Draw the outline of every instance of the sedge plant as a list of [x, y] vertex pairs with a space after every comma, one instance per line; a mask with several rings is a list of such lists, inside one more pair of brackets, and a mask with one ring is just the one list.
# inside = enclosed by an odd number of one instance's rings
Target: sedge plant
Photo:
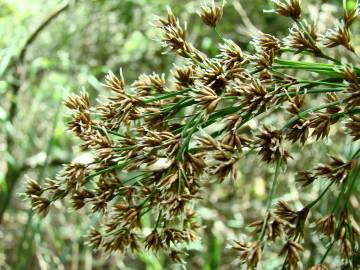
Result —
[[[204, 3], [199, 9], [200, 20], [215, 31], [220, 41], [218, 55], [210, 57], [195, 47], [188, 38], [186, 26], [169, 10], [166, 17], [158, 19], [157, 26], [162, 32], [162, 43], [166, 51], [174, 53], [183, 59], [182, 64], [173, 66], [170, 79], [163, 74], [142, 74], [131, 84], [126, 84], [121, 69], [118, 75], [111, 72], [105, 77], [104, 87], [111, 93], [92, 105], [86, 91], [69, 97], [65, 104], [72, 112], [68, 127], [81, 141], [82, 150], [93, 153], [92, 163], [67, 163], [55, 179], [47, 179], [43, 187], [31, 179], [27, 184], [26, 194], [35, 212], [44, 217], [57, 200], [69, 199], [75, 211], [85, 207], [90, 215], [100, 215], [99, 222], [88, 234], [88, 245], [106, 252], [133, 252], [144, 249], [167, 254], [174, 262], [183, 264], [186, 244], [195, 240], [202, 227], [196, 212], [197, 201], [207, 199], [203, 183], [209, 180], [223, 181], [237, 178], [239, 164], [246, 165], [248, 155], [256, 156], [263, 165], [273, 167], [275, 172], [271, 180], [265, 213], [250, 225], [254, 231], [244, 240], [234, 240], [232, 248], [238, 252], [241, 263], [249, 269], [259, 268], [268, 246], [275, 242], [282, 244], [277, 253], [283, 258], [282, 269], [297, 269], [301, 264], [307, 234], [321, 234], [326, 238], [325, 251], [312, 270], [328, 269], [325, 263], [330, 250], [341, 258], [343, 269], [358, 269], [360, 230], [351, 201], [360, 174], [359, 149], [346, 159], [340, 156], [329, 156], [326, 164], [315, 164], [312, 169], [297, 172], [297, 181], [300, 189], [320, 181], [326, 184], [316, 199], [295, 210], [284, 200], [276, 199], [279, 175], [284, 174], [288, 162], [295, 162], [301, 154], [301, 147], [309, 143], [324, 144], [333, 131], [344, 130], [344, 137], [350, 137], [355, 146], [360, 137], [360, 68], [357, 64], [356, 46], [352, 43], [351, 29], [360, 12], [358, 2], [350, 10], [344, 1], [344, 12], [331, 29], [320, 34], [315, 24], [304, 19], [301, 0], [273, 0], [275, 15], [287, 17], [291, 26], [287, 37], [278, 37], [261, 32], [255, 33], [250, 45], [252, 49], [245, 51], [234, 41], [223, 37], [217, 27], [221, 20], [224, 4]], [[310, 215], [316, 205], [330, 194], [333, 198], [327, 208], [327, 214], [316, 220], [310, 220]], [[254, 119], [263, 127], [255, 131], [246, 128]], [[280, 116], [280, 120], [270, 126], [265, 124], [267, 118]], [[151, 219], [150, 228], [144, 228], [142, 218], [145, 214]], [[351, 53], [353, 61], [347, 60], [336, 52]], [[304, 55], [308, 61], [295, 61], [293, 56]]]

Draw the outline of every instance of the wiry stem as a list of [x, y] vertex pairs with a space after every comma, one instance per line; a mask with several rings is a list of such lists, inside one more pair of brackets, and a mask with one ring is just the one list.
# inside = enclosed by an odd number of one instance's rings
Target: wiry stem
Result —
[[263, 222], [259, 237], [259, 241], [262, 241], [265, 235], [265, 231], [267, 223], [269, 218], [269, 214], [271, 209], [273, 197], [277, 187], [279, 172], [280, 174], [281, 163], [281, 159], [276, 160], [276, 164], [275, 171], [271, 188], [270, 193], [268, 197], [267, 204], [266, 216], [264, 222]]

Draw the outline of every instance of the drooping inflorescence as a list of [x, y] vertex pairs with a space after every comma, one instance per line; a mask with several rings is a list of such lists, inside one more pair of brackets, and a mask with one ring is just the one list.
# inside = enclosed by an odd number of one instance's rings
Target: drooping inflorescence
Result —
[[[358, 115], [360, 103], [359, 84], [360, 70], [355, 63], [344, 63], [327, 55], [328, 49], [341, 46], [352, 53], [356, 51], [351, 39], [351, 27], [359, 13], [358, 3], [353, 10], [345, 10], [343, 18], [332, 29], [320, 34], [314, 24], [304, 21], [300, 0], [274, 0], [275, 13], [292, 19], [293, 24], [287, 37], [281, 38], [258, 32], [250, 43], [254, 49], [248, 52], [242, 50], [235, 41], [222, 38], [218, 55], [210, 57], [196, 48], [188, 38], [187, 29], [170, 10], [166, 18], [160, 18], [158, 26], [162, 33], [163, 47], [184, 58], [181, 65], [174, 65], [171, 80], [163, 74], [142, 74], [131, 84], [126, 84], [121, 70], [117, 76], [110, 72], [105, 78], [104, 86], [111, 94], [93, 107], [86, 92], [71, 96], [64, 104], [73, 112], [67, 127], [82, 141], [81, 148], [94, 154], [92, 163], [68, 163], [55, 179], [48, 179], [43, 188], [32, 180], [28, 181], [26, 192], [34, 210], [44, 216], [54, 202], [69, 197], [75, 210], [86, 207], [90, 213], [102, 215], [98, 223], [88, 234], [88, 245], [110, 252], [146, 249], [156, 252], [165, 252], [177, 263], [184, 263], [182, 257], [187, 243], [193, 242], [202, 226], [196, 214], [196, 202], [207, 197], [202, 183], [210, 179], [222, 181], [228, 178], [237, 180], [238, 164], [246, 164], [246, 156], [255, 153], [264, 164], [276, 168], [270, 189], [265, 216], [250, 225], [254, 234], [246, 241], [235, 241], [233, 247], [239, 254], [241, 262], [251, 269], [257, 268], [266, 253], [265, 246], [270, 242], [281, 241], [281, 248], [277, 251], [283, 259], [282, 270], [299, 268], [305, 247], [306, 234], [319, 232], [328, 238], [328, 249], [319, 263], [310, 269], [327, 269], [324, 263], [329, 250], [337, 248], [345, 266], [356, 267], [354, 256], [359, 253], [360, 231], [349, 203], [360, 169], [358, 162], [360, 149], [346, 158], [329, 156], [327, 164], [320, 164], [312, 169], [298, 172], [297, 181], [303, 188], [321, 181], [326, 186], [316, 199], [297, 210], [286, 201], [273, 202], [281, 170], [290, 162], [298, 162], [295, 150], [311, 141], [325, 142], [335, 127], [342, 127], [354, 143], [360, 139], [360, 119]], [[199, 13], [204, 23], [215, 29], [223, 15], [223, 6], [213, 2], [203, 4]], [[334, 194], [334, 202], [326, 214], [313, 222], [317, 226], [307, 229], [312, 210], [328, 193]], [[288, 60], [289, 55], [309, 55], [314, 60], [310, 62]], [[269, 126], [265, 119], [279, 113], [283, 119]], [[245, 128], [255, 118], [262, 127], [256, 131]], [[150, 217], [150, 230], [143, 230], [143, 216]], [[314, 97], [321, 101], [316, 104], [310, 101]]]

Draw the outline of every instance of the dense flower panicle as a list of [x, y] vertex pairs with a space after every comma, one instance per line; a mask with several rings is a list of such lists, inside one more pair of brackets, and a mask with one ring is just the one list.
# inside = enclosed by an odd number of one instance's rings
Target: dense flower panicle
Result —
[[252, 58], [256, 63], [256, 67], [260, 70], [266, 70], [271, 68], [273, 64], [275, 57], [275, 50], [268, 50], [270, 51], [266, 51], [259, 53], [255, 54]]
[[[348, 259], [352, 257], [355, 250], [354, 251], [355, 246], [351, 243], [358, 242], [360, 239], [360, 230], [359, 226], [351, 216], [346, 212], [342, 212], [341, 215], [340, 223], [338, 228], [336, 237], [338, 244], [340, 248], [341, 254], [343, 258]], [[348, 229], [351, 228], [351, 230]]]
[[198, 78], [203, 84], [214, 89], [215, 90], [222, 89], [226, 86], [228, 79], [228, 71], [217, 61], [206, 61], [203, 68], [199, 71]]
[[191, 45], [187, 42], [186, 37], [186, 29], [181, 26], [178, 20], [173, 14], [171, 10], [169, 10], [167, 19], [159, 19], [160, 24], [159, 28], [163, 30], [163, 46], [169, 48], [173, 51], [184, 57], [188, 57], [188, 54], [192, 53]]
[[210, 113], [215, 110], [216, 106], [217, 106], [221, 99], [215, 92], [213, 89], [205, 85], [199, 86], [198, 84], [197, 88], [198, 90], [194, 93], [194, 97], [196, 101], [206, 109], [207, 113]]
[[92, 247], [96, 249], [99, 248], [102, 242], [103, 237], [102, 237], [101, 233], [94, 228], [92, 228], [89, 233], [88, 238], [87, 244]]
[[[278, 243], [285, 243], [279, 254], [284, 257], [282, 269], [297, 269], [310, 234], [318, 231], [339, 246], [338, 252], [343, 258], [343, 268], [359, 251], [360, 229], [350, 212], [357, 204], [354, 194], [359, 166], [359, 151], [355, 142], [360, 139], [360, 119], [358, 115], [360, 103], [359, 68], [353, 63], [343, 63], [343, 58], [335, 59], [321, 45], [330, 48], [341, 45], [353, 51], [355, 47], [350, 41], [350, 29], [359, 13], [359, 7], [345, 11], [342, 22], [321, 37], [313, 25], [301, 19], [301, 0], [273, 0], [278, 14], [292, 18], [295, 23], [286, 38], [259, 32], [254, 34], [249, 51], [243, 51], [238, 41], [222, 38], [217, 55], [209, 56], [197, 49], [191, 42], [185, 24], [181, 24], [170, 9], [166, 18], [160, 18], [157, 27], [161, 29], [163, 46], [184, 58], [180, 64], [173, 65], [173, 69], [157, 73], [142, 74], [132, 83], [126, 84], [121, 68], [119, 74], [107, 73], [103, 86], [110, 92], [91, 107], [89, 95], [84, 91], [67, 99], [65, 105], [72, 113], [67, 126], [81, 142], [81, 150], [90, 152], [93, 159], [86, 163], [71, 162], [53, 179], [47, 179], [43, 187], [33, 180], [27, 180], [25, 194], [36, 213], [44, 217], [56, 200], [67, 198], [74, 210], [81, 209], [97, 217], [98, 223], [89, 232], [87, 244], [104, 252], [134, 252], [145, 249], [157, 253], [165, 253], [176, 263], [184, 264], [188, 244], [196, 240], [202, 227], [195, 212], [197, 203], [212, 196], [204, 189], [213, 183], [244, 178], [239, 169], [247, 166], [252, 154], [265, 165], [276, 166], [264, 217], [252, 223], [252, 238], [249, 242], [235, 241], [232, 249], [240, 255], [240, 262], [250, 269], [258, 268], [261, 259], [276, 248]], [[328, 164], [315, 164], [312, 170], [298, 172], [296, 182], [303, 187], [314, 186], [318, 182], [325, 182], [327, 186], [317, 197], [298, 211], [292, 209], [286, 201], [280, 200], [273, 206], [275, 195], [287, 189], [285, 185], [277, 191], [279, 174], [286, 174], [281, 180], [290, 178], [285, 168], [289, 159], [294, 157], [294, 162], [289, 162], [289, 169], [301, 167], [304, 161], [297, 154], [307, 148], [327, 143], [325, 139], [338, 140], [345, 136], [352, 137], [352, 156], [346, 160], [331, 155]], [[216, 29], [223, 14], [223, 7], [212, 2], [201, 6], [200, 18], [206, 24]], [[338, 197], [327, 201], [332, 206], [327, 215], [321, 216], [313, 208], [325, 198], [332, 198], [329, 193]], [[308, 225], [312, 216], [319, 217], [312, 228]], [[249, 168], [256, 177], [264, 171]], [[310, 269], [327, 269], [325, 265], [319, 264]], [[299, 193], [301, 201], [313, 198]], [[285, 59], [295, 55], [301, 61]], [[271, 250], [265, 247], [270, 241], [272, 245]], [[328, 241], [329, 252], [334, 244]]]
[[43, 192], [44, 191], [42, 187], [34, 180], [32, 179], [28, 179], [26, 182], [26, 187], [25, 194], [29, 196], [33, 195], [40, 196]]
[[347, 86], [346, 91], [347, 96], [344, 100], [346, 104], [346, 109], [351, 110], [359, 106], [360, 106], [360, 86], [358, 76], [354, 69], [350, 66], [346, 66], [344, 69], [344, 78], [346, 86]]
[[39, 196], [35, 195], [31, 195], [30, 197], [31, 201], [31, 206], [34, 211], [40, 216], [46, 216], [49, 210], [49, 209], [51, 202], [49, 199]]
[[153, 73], [149, 75], [145, 74], [140, 75], [138, 79], [132, 85], [132, 87], [134, 87], [136, 91], [138, 96], [145, 97], [151, 96], [151, 92], [154, 91], [160, 93], [165, 92], [166, 88], [165, 75], [163, 74], [160, 75], [155, 73]]
[[306, 143], [309, 136], [310, 121], [308, 120], [300, 119], [297, 121], [290, 127], [292, 128], [289, 128], [286, 134], [286, 139], [292, 142], [292, 143], [296, 143], [298, 141], [303, 145]]
[[284, 201], [280, 200], [277, 204], [275, 209], [274, 214], [280, 218], [281, 219], [286, 221], [290, 224], [294, 224], [298, 218], [298, 213], [290, 208], [288, 204]]
[[89, 109], [90, 103], [89, 96], [87, 92], [83, 91], [79, 94], [81, 95], [71, 95], [65, 102], [65, 106], [72, 110], [74, 110], [85, 111]]

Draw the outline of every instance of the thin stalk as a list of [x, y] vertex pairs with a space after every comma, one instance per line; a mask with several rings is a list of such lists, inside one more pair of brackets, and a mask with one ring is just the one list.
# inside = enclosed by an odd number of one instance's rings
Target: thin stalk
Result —
[[291, 96], [295, 96], [299, 94], [311, 94], [326, 93], [337, 92], [341, 92], [345, 89], [329, 88], [320, 88], [322, 89], [318, 89], [302, 90], [294, 92], [290, 92], [277, 94], [275, 95], [276, 97]]
[[191, 88], [186, 88], [186, 89], [179, 91], [172, 92], [159, 95], [142, 101], [145, 103], [149, 103], [166, 99], [183, 94], [188, 92], [192, 90]]
[[352, 180], [350, 184], [349, 183], [349, 187], [345, 196], [345, 202], [344, 209], [348, 208], [348, 206], [351, 195], [353, 192], [357, 179], [358, 181], [360, 170], [360, 166], [357, 166], [357, 167], [352, 178]]
[[221, 31], [217, 31], [219, 30], [215, 27], [213, 27], [214, 31], [219, 39], [222, 41], [224, 41], [224, 39], [221, 33], [219, 32]]
[[302, 84], [306, 84], [323, 85], [329, 86], [340, 87], [345, 88], [345, 85], [340, 83], [335, 83], [327, 82], [319, 80], [320, 81], [304, 80], [298, 80], [295, 82]]
[[99, 171], [86, 177], [87, 181], [88, 180], [92, 178], [107, 172], [110, 171], [115, 170], [113, 169], [123, 168], [129, 164], [129, 162], [125, 162], [123, 163], [114, 165], [107, 168]]
[[308, 204], [305, 208], [309, 209], [311, 208], [318, 203], [327, 192], [330, 188], [335, 182], [336, 181], [332, 181], [324, 190], [318, 197], [317, 199], [316, 199], [312, 202]]
[[259, 237], [259, 241], [263, 240], [263, 239], [265, 235], [265, 230], [267, 222], [269, 218], [269, 214], [271, 209], [273, 197], [277, 187], [279, 172], [280, 174], [281, 163], [281, 159], [276, 160], [276, 164], [274, 176], [270, 192], [267, 202], [267, 208], [266, 213], [267, 213], [264, 221], [262, 225], [261, 231]]
[[158, 216], [154, 229], [155, 231], [157, 229], [161, 219], [162, 213], [162, 209], [161, 209]]
[[327, 249], [325, 253], [321, 259], [320, 262], [321, 265], [325, 260], [327, 256], [331, 250], [333, 246], [336, 241], [335, 238], [330, 244]]

